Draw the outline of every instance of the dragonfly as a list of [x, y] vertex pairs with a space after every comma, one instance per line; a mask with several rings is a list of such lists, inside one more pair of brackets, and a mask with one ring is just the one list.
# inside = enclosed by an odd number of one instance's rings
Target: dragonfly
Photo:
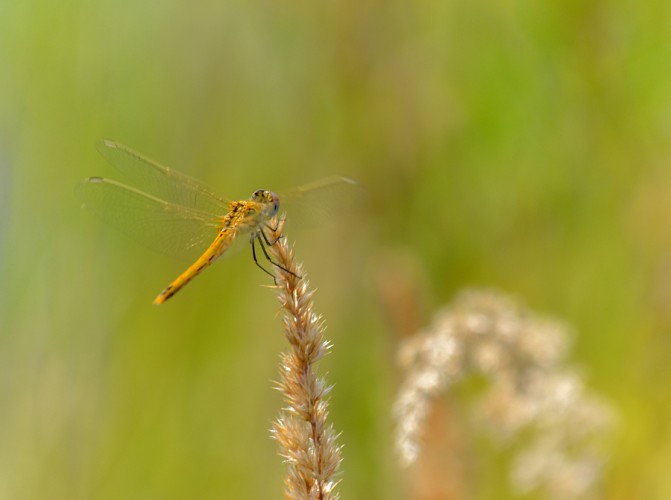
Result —
[[[265, 272], [274, 277], [257, 259], [256, 244], [260, 246], [265, 257], [272, 265], [290, 272], [271, 259], [266, 248], [277, 243], [266, 231], [277, 229], [271, 225], [280, 208], [280, 198], [275, 192], [264, 189], [255, 190], [248, 200], [230, 201], [213, 193], [206, 185], [187, 175], [162, 165], [123, 145], [109, 140], [104, 140], [98, 143], [98, 150], [107, 161], [134, 183], [153, 194], [108, 178], [91, 177], [76, 186], [76, 193], [83, 205], [112, 225], [130, 234], [148, 246], [168, 254], [183, 255], [193, 250], [199, 251], [200, 256], [156, 297], [152, 303], [159, 305], [164, 303], [227, 251], [238, 241], [248, 239], [255, 264]], [[357, 184], [352, 178], [341, 176], [333, 176], [293, 190], [288, 196], [299, 200], [309, 194], [335, 190]]]

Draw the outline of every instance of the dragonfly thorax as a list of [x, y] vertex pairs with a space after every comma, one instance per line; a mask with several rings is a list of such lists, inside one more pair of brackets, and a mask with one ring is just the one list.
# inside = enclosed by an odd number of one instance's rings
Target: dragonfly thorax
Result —
[[264, 217], [272, 217], [277, 214], [279, 207], [279, 197], [274, 192], [267, 190], [258, 190], [253, 193], [251, 200], [261, 205], [261, 212]]

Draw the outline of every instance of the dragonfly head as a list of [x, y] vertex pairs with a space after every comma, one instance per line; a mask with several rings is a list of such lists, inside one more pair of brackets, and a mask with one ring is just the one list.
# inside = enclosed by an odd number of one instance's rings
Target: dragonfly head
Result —
[[262, 206], [262, 212], [264, 216], [269, 217], [276, 215], [279, 209], [279, 198], [276, 193], [268, 190], [258, 190], [253, 193], [251, 200], [260, 203]]

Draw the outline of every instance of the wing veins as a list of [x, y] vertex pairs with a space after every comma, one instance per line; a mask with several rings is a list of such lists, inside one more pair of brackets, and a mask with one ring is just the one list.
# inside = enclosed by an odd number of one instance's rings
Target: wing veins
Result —
[[108, 140], [98, 142], [97, 148], [101, 155], [113, 166], [132, 181], [148, 191], [155, 191], [158, 196], [180, 205], [198, 208], [206, 212], [210, 212], [219, 214], [223, 211], [227, 211], [228, 201], [212, 192], [201, 182], [187, 175], [165, 166], [121, 144]]

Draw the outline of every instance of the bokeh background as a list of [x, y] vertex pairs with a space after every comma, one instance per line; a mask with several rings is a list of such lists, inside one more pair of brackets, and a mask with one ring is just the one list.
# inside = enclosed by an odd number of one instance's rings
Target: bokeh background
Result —
[[[489, 285], [517, 295], [534, 309], [561, 317], [576, 328], [572, 357], [593, 390], [609, 400], [620, 417], [611, 441], [602, 494], [608, 498], [671, 499], [671, 90], [671, 3], [664, 1], [443, 1], [283, 2], [227, 0], [212, 2], [169, 0], [139, 2], [27, 0], [0, 5], [0, 499], [93, 499], [276, 498], [281, 495], [283, 466], [268, 431], [283, 402], [272, 386], [283, 341], [273, 290], [245, 253], [216, 264], [162, 308], [150, 301], [186, 264], [148, 251], [81, 210], [72, 189], [89, 175], [117, 176], [95, 151], [96, 139], [113, 138], [202, 180], [230, 198], [246, 197], [253, 189], [293, 186], [335, 173], [354, 175], [366, 188], [366, 200], [314, 228], [298, 227], [289, 235], [308, 270], [335, 349], [320, 367], [333, 385], [331, 416], [345, 446], [340, 489], [343, 498], [407, 498], [411, 493], [393, 457], [391, 407], [398, 379], [394, 356], [398, 340], [381, 289], [415, 276], [421, 323], [465, 285]], [[470, 453], [472, 498], [511, 498], [503, 453]]]

